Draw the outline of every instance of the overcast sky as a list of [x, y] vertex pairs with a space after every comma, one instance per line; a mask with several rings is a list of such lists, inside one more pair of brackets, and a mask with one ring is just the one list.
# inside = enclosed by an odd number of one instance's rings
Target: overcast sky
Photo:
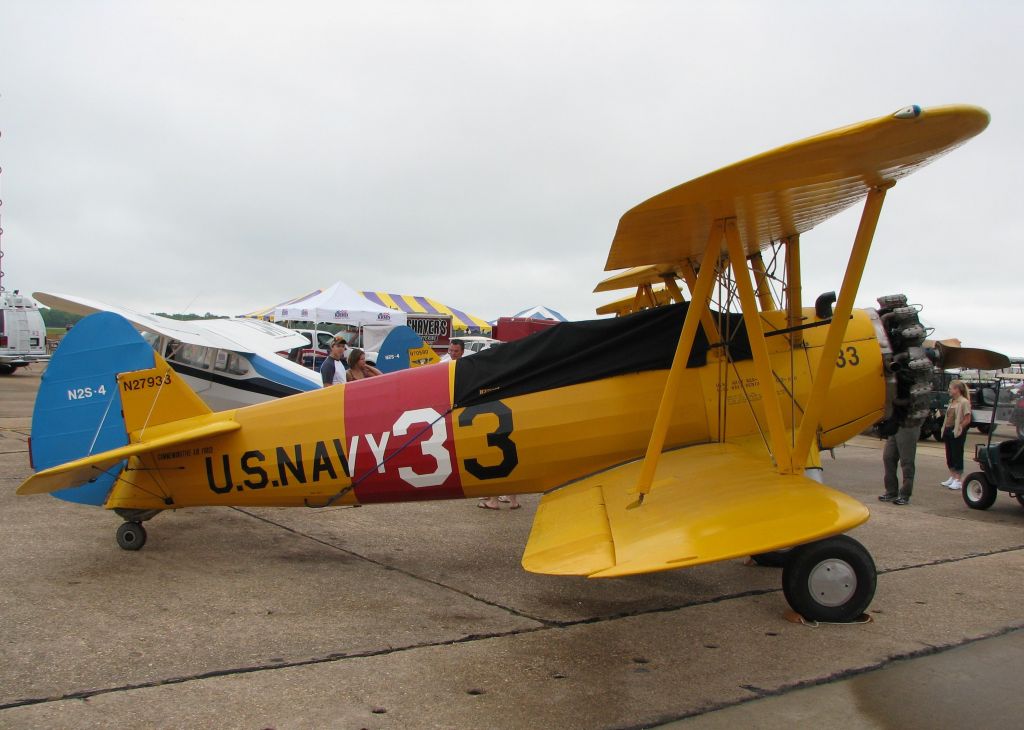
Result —
[[[1024, 276], [1022, 187], [1024, 114], [1019, 78], [1024, 66], [1024, 4], [1012, 2], [533, 2], [190, 2], [3, 0], [0, 7], [0, 186], [4, 287], [76, 294], [146, 311], [239, 314], [342, 280], [354, 288], [424, 295], [490, 320], [541, 303], [579, 320], [616, 295], [594, 294], [619, 217], [633, 205], [672, 186], [767, 149], [850, 123], [887, 114], [908, 104], [976, 103], [992, 112], [992, 124], [979, 138], [897, 185], [888, 195], [857, 304], [870, 307], [878, 295], [901, 291], [924, 307], [923, 319], [940, 336], [1024, 356], [1024, 328], [1018, 315]], [[805, 297], [839, 287], [859, 211], [841, 215], [803, 237]]]

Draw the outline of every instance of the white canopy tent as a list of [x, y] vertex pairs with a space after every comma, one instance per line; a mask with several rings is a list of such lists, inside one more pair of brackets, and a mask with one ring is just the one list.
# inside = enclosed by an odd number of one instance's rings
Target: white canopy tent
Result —
[[316, 323], [330, 323], [360, 327], [367, 325], [406, 325], [407, 318], [404, 312], [387, 308], [377, 304], [364, 297], [344, 283], [340, 281], [318, 293], [302, 300], [276, 307], [274, 311], [275, 320], [307, 321]]

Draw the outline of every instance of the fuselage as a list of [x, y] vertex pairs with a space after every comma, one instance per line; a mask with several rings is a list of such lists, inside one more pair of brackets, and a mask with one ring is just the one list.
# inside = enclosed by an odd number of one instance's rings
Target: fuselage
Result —
[[[234, 419], [242, 427], [233, 433], [136, 458], [111, 492], [107, 508], [144, 509], [208, 505], [282, 506], [371, 503], [452, 498], [546, 491], [644, 454], [668, 370], [637, 372], [453, 408], [457, 362], [448, 362], [305, 393], [250, 407], [214, 414], [202, 419]], [[668, 448], [718, 441], [761, 440], [768, 451], [762, 388], [751, 361], [729, 362], [719, 350], [710, 349], [706, 366], [687, 368], [667, 439]], [[819, 432], [820, 449], [838, 445], [882, 418], [887, 401], [881, 344], [869, 311], [857, 311], [849, 323], [838, 358]], [[793, 349], [786, 334], [766, 338], [785, 423], [790, 430], [799, 419], [821, 356], [826, 327], [804, 329], [801, 345]], [[785, 328], [785, 313], [770, 311], [761, 314], [767, 331]], [[185, 425], [180, 421], [148, 429], [145, 438], [155, 438]]]

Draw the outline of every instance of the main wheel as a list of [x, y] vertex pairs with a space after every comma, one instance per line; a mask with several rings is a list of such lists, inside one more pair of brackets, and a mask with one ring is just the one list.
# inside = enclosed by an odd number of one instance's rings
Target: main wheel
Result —
[[1024, 493], [1016, 493], [1015, 497], [1019, 504], [1023, 507], [1024, 507]]
[[839, 535], [793, 548], [784, 567], [782, 581], [785, 597], [794, 610], [808, 620], [834, 622], [851, 622], [863, 614], [870, 604], [876, 588], [877, 576], [875, 565], [869, 552], [857, 541], [845, 535]]
[[943, 442], [943, 429], [941, 425], [932, 433], [934, 440], [939, 442]]
[[978, 430], [981, 434], [986, 435], [990, 432], [991, 428], [991, 424], [985, 423], [980, 423], [976, 425]]
[[142, 548], [145, 544], [147, 535], [145, 529], [140, 522], [124, 522], [117, 530], [116, 535], [117, 543], [122, 549], [134, 551]]
[[0, 364], [0, 375], [11, 375], [16, 371], [16, 367], [11, 365], [4, 364]]
[[992, 506], [997, 496], [997, 490], [989, 481], [983, 472], [976, 472], [968, 475], [963, 481], [962, 490], [962, 497], [967, 506], [973, 509], [985, 510]]

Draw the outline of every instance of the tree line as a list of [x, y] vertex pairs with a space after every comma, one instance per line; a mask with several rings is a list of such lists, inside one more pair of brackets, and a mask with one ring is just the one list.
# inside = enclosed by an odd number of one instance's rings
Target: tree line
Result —
[[[71, 313], [56, 309], [50, 308], [48, 309], [40, 308], [44, 323], [49, 328], [65, 328], [76, 323], [82, 319], [82, 315]], [[170, 314], [160, 312], [155, 315], [177, 320], [187, 321], [203, 319], [213, 319], [228, 318], [224, 315], [218, 315], [207, 312], [205, 315], [191, 314]]]

